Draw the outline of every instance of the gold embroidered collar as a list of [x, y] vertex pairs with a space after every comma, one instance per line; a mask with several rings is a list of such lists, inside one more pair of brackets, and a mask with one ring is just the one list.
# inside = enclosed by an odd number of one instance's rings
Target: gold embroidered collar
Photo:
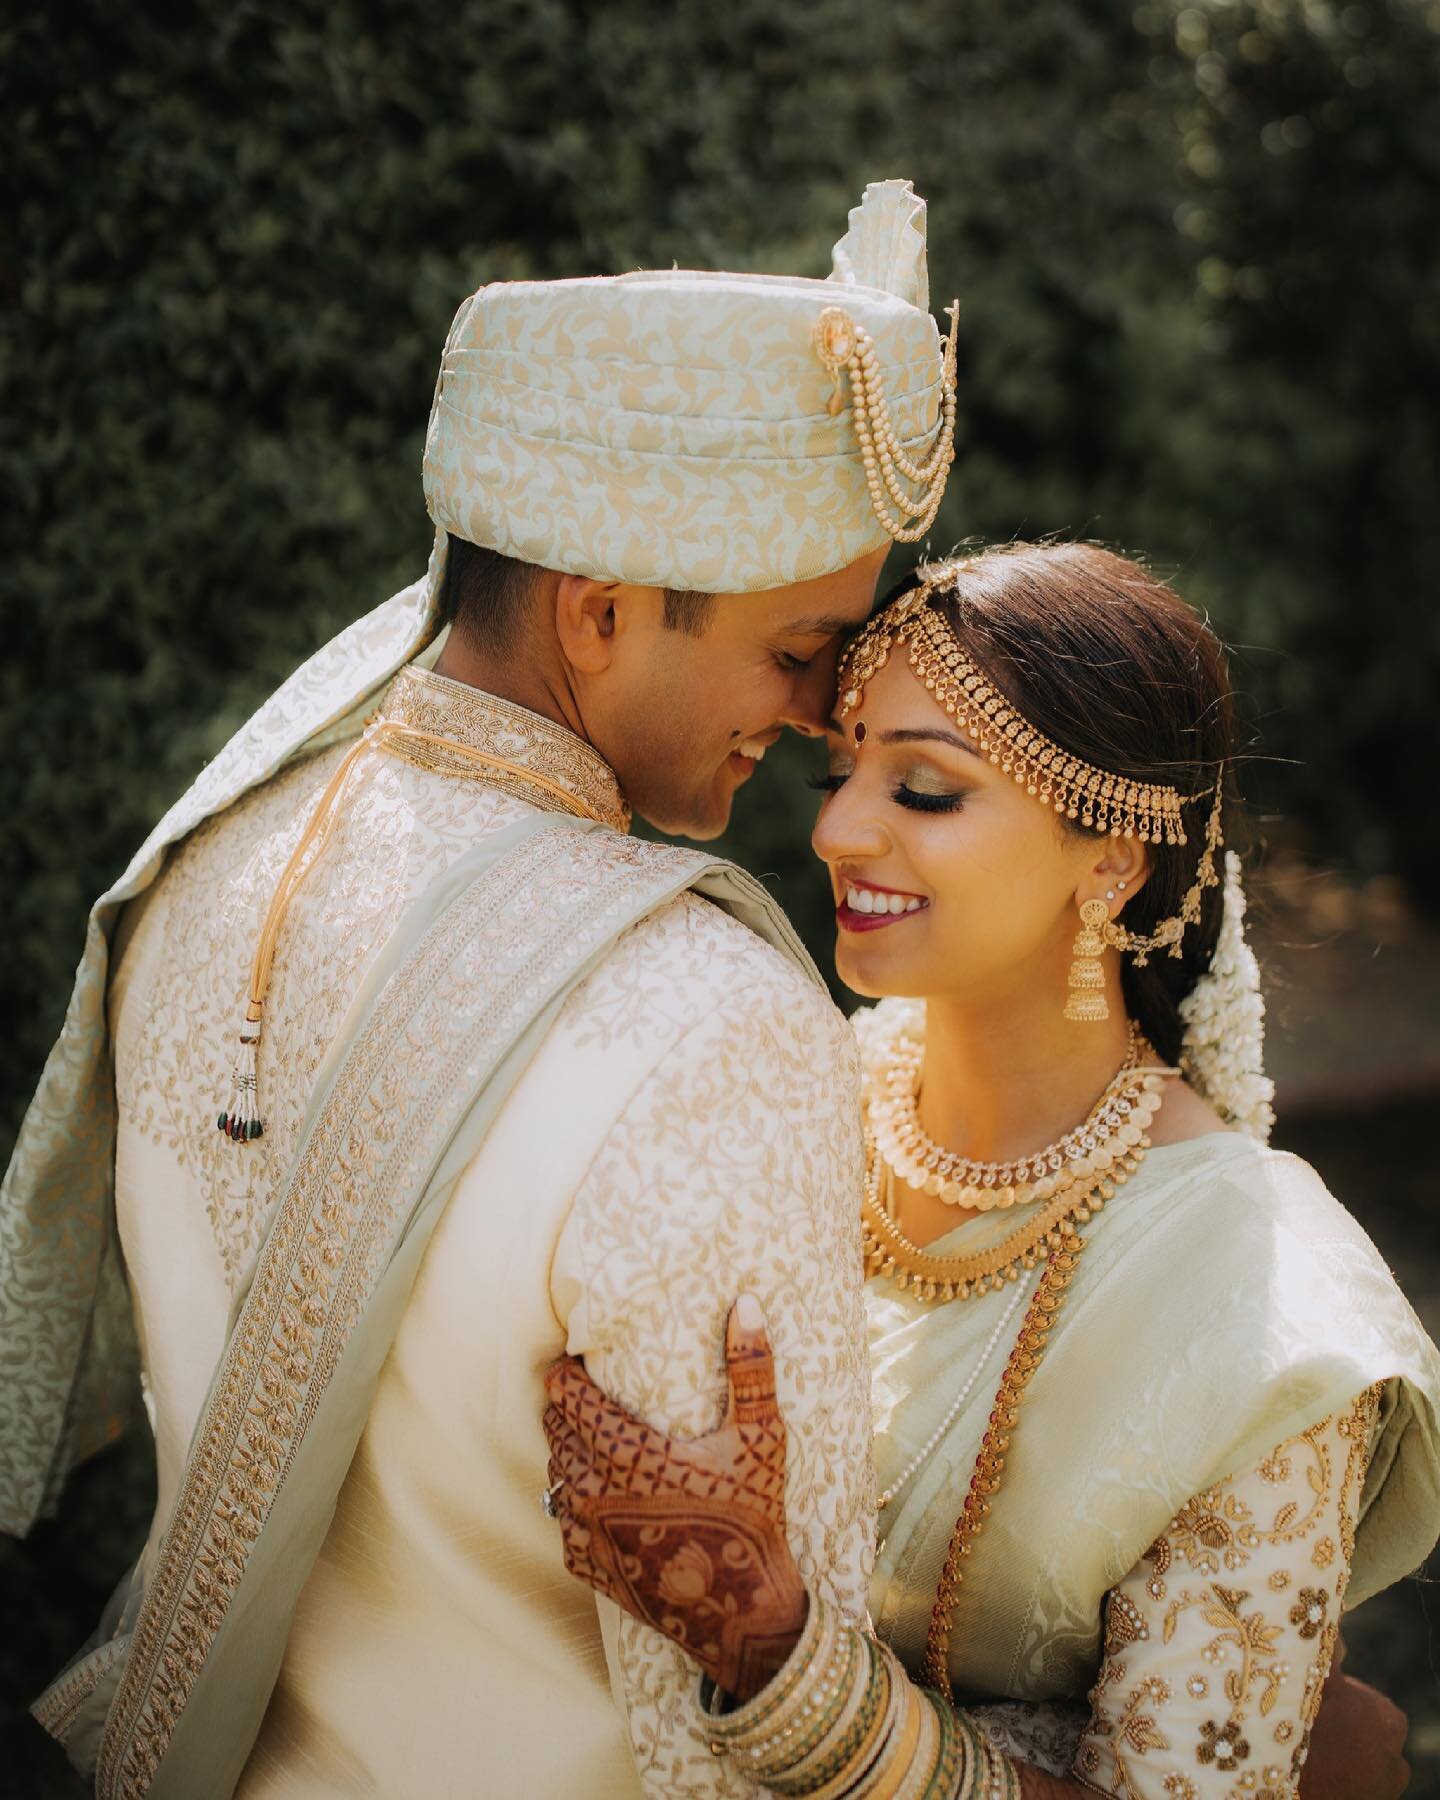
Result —
[[534, 712], [475, 687], [410, 665], [400, 671], [387, 691], [378, 716], [463, 746], [509, 766], [478, 769], [473, 761], [433, 743], [397, 737], [384, 741], [382, 748], [430, 770], [485, 783], [544, 810], [559, 810], [563, 804], [555, 789], [573, 797], [576, 810], [624, 833], [630, 829], [631, 813], [613, 770], [598, 752], [571, 731]]

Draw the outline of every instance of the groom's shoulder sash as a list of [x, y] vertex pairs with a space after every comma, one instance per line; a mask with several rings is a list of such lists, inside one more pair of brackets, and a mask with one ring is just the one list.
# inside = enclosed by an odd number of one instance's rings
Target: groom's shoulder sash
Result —
[[94, 904], [61, 1033], [48, 1057], [0, 1189], [0, 1341], [5, 1347], [8, 1404], [0, 1426], [0, 1529], [22, 1534], [53, 1505], [70, 1469], [120, 1433], [137, 1390], [128, 1296], [113, 1225], [115, 1096], [106, 1002], [111, 934], [122, 906], [153, 884], [170, 849], [206, 819], [228, 807], [299, 756], [358, 731], [364, 712], [398, 668], [417, 653], [433, 630], [433, 610], [421, 581], [371, 612], [310, 658], [227, 743], [154, 827], [118, 881]]

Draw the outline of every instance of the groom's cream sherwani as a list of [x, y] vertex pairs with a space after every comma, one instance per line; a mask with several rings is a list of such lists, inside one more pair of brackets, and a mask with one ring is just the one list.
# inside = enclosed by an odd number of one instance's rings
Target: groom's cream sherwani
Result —
[[[558, 1533], [536, 1503], [546, 1478], [541, 1374], [564, 1348], [582, 1354], [603, 1384], [655, 1422], [691, 1434], [719, 1422], [723, 1318], [742, 1289], [761, 1298], [774, 1344], [790, 1439], [790, 1531], [805, 1574], [858, 1615], [863, 1610], [869, 1539], [868, 1414], [857, 1241], [858, 1113], [851, 1034], [810, 976], [719, 907], [688, 893], [642, 919], [570, 996], [456, 1187], [425, 1254], [331, 1524], [295, 1612], [277, 1686], [237, 1792], [247, 1800], [360, 1796], [714, 1794], [734, 1783], [695, 1730], [686, 1666], [654, 1635], [611, 1612], [563, 1570]], [[377, 755], [290, 914], [273, 976], [264, 1069], [267, 1135], [238, 1147], [213, 1128], [232, 1050], [235, 1000], [269, 894], [340, 752], [330, 749], [286, 772], [195, 833], [122, 921], [110, 1000], [120, 1107], [116, 1210], [142, 1341], [159, 1451], [159, 1522], [170, 1518], [193, 1432], [327, 1046], [339, 1030], [365, 971], [410, 904], [460, 853], [531, 810], [496, 788]], [[528, 760], [614, 803], [613, 780], [597, 756], [560, 728], [434, 676], [405, 672], [386, 707], [454, 740], [490, 743], [497, 721], [522, 730]], [[586, 840], [598, 857], [617, 841], [602, 832]]]
[[[801, 1572], [857, 1617], [864, 1604], [871, 1524], [858, 1232], [858, 1078], [850, 1039], [784, 917], [751, 877], [695, 852], [631, 840], [613, 774], [568, 732], [412, 669], [450, 614], [455, 540], [568, 575], [704, 593], [763, 610], [768, 592], [835, 574], [933, 521], [953, 454], [954, 330], [943, 345], [929, 310], [924, 204], [904, 180], [869, 185], [822, 279], [670, 269], [563, 281], [486, 283], [459, 306], [442, 356], [424, 449], [424, 494], [437, 537], [426, 577], [354, 623], [292, 675], [199, 773], [92, 911], [72, 998], [0, 1190], [0, 1529], [23, 1533], [58, 1502], [70, 1470], [121, 1430], [132, 1399], [136, 1331], [155, 1423], [160, 1501], [149, 1545], [91, 1641], [33, 1708], [104, 1800], [225, 1800], [225, 1796], [706, 1794], [737, 1782], [696, 1733], [688, 1676], [674, 1651], [596, 1605], [562, 1568], [559, 1534], [543, 1516], [542, 1370], [568, 1346], [623, 1400], [665, 1428], [700, 1433], [718, 1420], [725, 1313], [743, 1289], [765, 1306], [791, 1440], [787, 1507]], [[267, 910], [292, 855], [319, 857], [275, 922], [278, 955], [266, 990]], [[388, 718], [347, 753], [377, 703]]]

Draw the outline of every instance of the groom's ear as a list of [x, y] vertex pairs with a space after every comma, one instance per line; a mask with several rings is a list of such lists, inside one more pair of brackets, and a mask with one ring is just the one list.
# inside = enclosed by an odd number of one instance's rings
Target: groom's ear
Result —
[[600, 582], [589, 578], [561, 574], [554, 597], [556, 633], [566, 662], [585, 674], [601, 674], [612, 661], [616, 626], [615, 583]]
[[664, 604], [661, 590], [570, 575], [560, 575], [554, 597], [554, 618], [556, 634], [567, 662], [579, 672], [592, 675], [603, 673], [613, 665], [619, 644]]

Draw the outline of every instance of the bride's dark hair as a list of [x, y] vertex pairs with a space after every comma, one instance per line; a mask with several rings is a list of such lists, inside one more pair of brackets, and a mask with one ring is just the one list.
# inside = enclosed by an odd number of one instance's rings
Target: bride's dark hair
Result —
[[[957, 564], [954, 583], [935, 595], [967, 653], [1031, 724], [1072, 755], [1108, 772], [1145, 782], [1173, 785], [1185, 797], [1186, 845], [1150, 845], [1151, 877], [1124, 909], [1123, 924], [1142, 934], [1176, 912], [1195, 877], [1215, 781], [1226, 781], [1225, 843], [1234, 848], [1242, 817], [1233, 789], [1234, 707], [1227, 656], [1207, 622], [1164, 582], [1137, 563], [1091, 543], [1016, 543], [984, 551]], [[1166, 1062], [1178, 1059], [1183, 1031], [1178, 1005], [1210, 965], [1220, 929], [1223, 900], [1222, 884], [1205, 890], [1199, 924], [1186, 929], [1179, 959], [1161, 950], [1140, 970], [1125, 956], [1122, 979], [1128, 1009]], [[1061, 828], [1086, 834], [1084, 825], [1060, 817]]]

